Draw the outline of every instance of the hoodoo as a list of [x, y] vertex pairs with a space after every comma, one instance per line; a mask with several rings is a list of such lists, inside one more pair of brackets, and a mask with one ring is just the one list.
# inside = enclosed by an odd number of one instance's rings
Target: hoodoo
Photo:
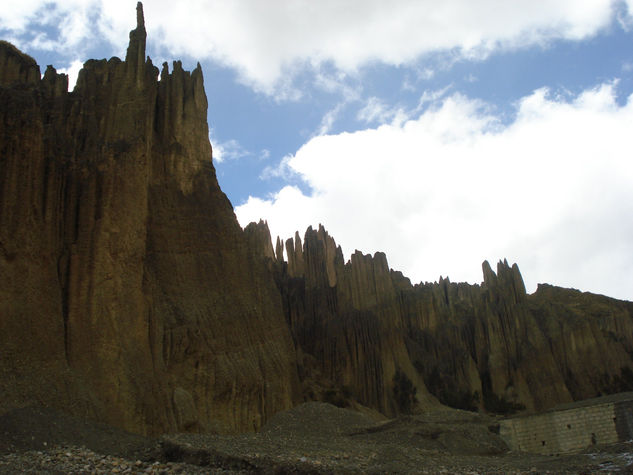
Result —
[[[521, 410], [540, 411], [564, 402], [633, 389], [633, 303], [542, 284], [532, 296], [527, 294], [518, 266], [499, 261], [495, 274], [488, 262], [483, 263], [483, 284], [451, 283], [447, 277], [435, 283], [413, 285], [401, 273], [389, 270], [385, 254], [364, 255], [357, 250], [345, 264], [342, 251], [323, 227], [306, 232], [303, 244], [297, 235], [285, 243], [287, 262], [283, 259], [284, 246], [278, 245], [273, 267], [277, 284], [283, 297], [284, 309], [301, 360], [304, 392], [339, 401], [345, 395], [391, 416], [403, 412], [432, 409], [439, 402], [453, 407], [507, 414]], [[412, 388], [404, 398], [401, 385]], [[257, 234], [261, 240], [266, 233], [261, 228]], [[255, 236], [254, 223], [248, 231]], [[412, 391], [416, 397], [409, 401]]]
[[142, 6], [137, 5], [137, 28], [132, 31], [125, 61], [118, 59], [86, 61], [73, 92], [67, 92], [68, 78], [49, 67], [42, 79], [36, 62], [4, 41], [0, 46], [0, 402], [1, 410], [32, 404], [49, 405], [142, 433], [182, 430], [215, 429], [226, 431], [256, 430], [269, 415], [292, 406], [297, 380], [294, 346], [284, 318], [279, 294], [266, 267], [250, 258], [246, 241], [229, 202], [218, 186], [211, 157], [207, 120], [207, 103], [200, 66], [190, 73], [175, 61], [171, 73], [165, 63], [158, 81], [158, 70], [145, 55], [145, 31]]

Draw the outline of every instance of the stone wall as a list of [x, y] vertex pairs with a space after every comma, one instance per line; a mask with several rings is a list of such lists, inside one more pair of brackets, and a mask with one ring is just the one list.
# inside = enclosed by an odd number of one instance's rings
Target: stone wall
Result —
[[614, 404], [614, 422], [619, 441], [629, 440], [633, 439], [633, 401], [624, 401]]
[[628, 393], [615, 397], [597, 398], [568, 405], [537, 415], [512, 418], [502, 421], [500, 434], [512, 449], [528, 452], [547, 454], [570, 453], [597, 444], [608, 444], [631, 439], [633, 432], [633, 393]]

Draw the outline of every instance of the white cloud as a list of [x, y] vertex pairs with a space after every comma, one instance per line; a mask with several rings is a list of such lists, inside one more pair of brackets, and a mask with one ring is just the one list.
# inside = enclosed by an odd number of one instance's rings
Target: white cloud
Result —
[[633, 300], [633, 168], [632, 151], [633, 97], [622, 107], [615, 102], [615, 83], [602, 85], [572, 98], [554, 97], [543, 88], [518, 102], [516, 121], [504, 127], [486, 104], [455, 94], [430, 107], [416, 119], [352, 133], [314, 137], [284, 162], [287, 168], [300, 175], [314, 192], [309, 197], [294, 187], [287, 187], [267, 200], [253, 198], [235, 210], [242, 226], [252, 220], [267, 219], [274, 236], [289, 237], [311, 225], [323, 223], [348, 255], [357, 248], [365, 252], [386, 251], [391, 267], [401, 270], [415, 281], [432, 281], [447, 273], [454, 280], [481, 282], [481, 261], [505, 258], [519, 264], [530, 292], [539, 281], [568, 286]]
[[[12, 33], [11, 37], [21, 48], [28, 49], [35, 48], [43, 50], [72, 51], [76, 53], [87, 45], [89, 40], [95, 39], [96, 33], [90, 14], [99, 8], [99, 0], [66, 0], [62, 2], [39, 0], [8, 0], [8, 5], [4, 5], [0, 13], [0, 28]], [[31, 33], [37, 30], [41, 30], [31, 37]], [[57, 27], [59, 34], [54, 33]]]
[[621, 0], [615, 4], [617, 20], [621, 27], [627, 31], [630, 31], [633, 26], [633, 0]]
[[404, 106], [391, 106], [381, 99], [376, 97], [371, 97], [367, 99], [365, 105], [357, 112], [356, 119], [367, 124], [383, 124], [390, 123], [393, 125], [401, 124], [410, 119], [415, 115], [420, 113], [426, 107], [430, 104], [437, 103], [438, 100], [445, 96], [452, 86], [452, 84], [441, 89], [435, 90], [425, 90], [420, 97], [415, 108], [407, 108]]
[[59, 73], [67, 74], [69, 78], [68, 85], [69, 91], [73, 90], [77, 80], [80, 71], [83, 67], [83, 62], [79, 60], [75, 60], [71, 62], [68, 68], [62, 68], [58, 70], [58, 74]]
[[440, 99], [445, 96], [450, 89], [451, 89], [452, 85], [450, 85], [438, 90], [425, 90], [419, 100], [416, 110], [418, 112], [422, 110], [427, 104], [436, 103]]
[[[304, 195], [299, 188], [292, 186], [286, 186], [270, 199], [265, 199], [250, 197], [244, 205], [236, 208], [240, 221], [244, 226], [253, 221], [259, 221], [261, 216], [275, 216], [275, 227], [272, 232], [274, 242], [278, 235], [284, 239], [294, 236], [295, 231], [299, 229], [305, 230], [309, 226], [314, 224], [313, 220], [320, 204], [311, 197]], [[277, 219], [285, 214], [292, 216], [293, 220]]]
[[334, 107], [325, 113], [320, 122], [316, 135], [323, 135], [329, 133], [338, 117], [346, 104], [347, 103], [343, 102], [338, 104]]
[[317, 71], [313, 80], [316, 87], [324, 91], [331, 93], [337, 93], [343, 97], [346, 102], [351, 102], [359, 99], [362, 91], [362, 85], [358, 84], [350, 84], [354, 78], [340, 71], [333, 73], [326, 73], [322, 71]]
[[278, 164], [273, 165], [269, 165], [265, 167], [259, 177], [262, 180], [267, 180], [273, 178], [282, 178], [287, 181], [297, 178], [297, 173], [289, 166], [289, 162], [292, 157], [290, 156], [284, 156]]
[[342, 97], [342, 100], [324, 114], [318, 127], [314, 135], [323, 135], [329, 133], [343, 111], [349, 104], [360, 100], [362, 89], [361, 84], [353, 84], [351, 78], [343, 72], [332, 74], [321, 71], [316, 73], [313, 79], [314, 86], [319, 89], [329, 93], [336, 94]]
[[417, 71], [417, 76], [419, 80], [430, 80], [435, 75], [435, 71], [427, 67]]
[[[175, 56], [189, 55], [198, 59], [209, 58], [240, 71], [241, 79], [259, 90], [295, 97], [297, 90], [289, 86], [288, 78], [307, 65], [317, 69], [324, 64], [332, 65], [339, 71], [353, 72], [362, 66], [376, 61], [392, 65], [409, 63], [425, 53], [452, 49], [469, 57], [481, 57], [498, 48], [520, 47], [559, 38], [578, 40], [595, 34], [613, 21], [615, 4], [612, 0], [550, 0], [546, 1], [516, 0], [511, 2], [458, 0], [438, 2], [430, 0], [400, 0], [394, 3], [375, 0], [325, 0], [318, 2], [307, 0], [265, 2], [252, 0], [221, 1], [193, 0], [186, 2], [163, 0], [145, 0], [144, 5], [150, 41]], [[111, 41], [118, 51], [124, 51], [128, 32], [134, 25], [135, 15], [128, 0], [56, 0], [11, 0], [0, 10], [0, 27], [12, 30], [25, 30], [41, 11], [56, 12], [63, 20], [63, 36], [57, 43], [75, 46], [97, 34], [103, 35]], [[621, 22], [631, 17], [629, 13], [617, 12]], [[88, 21], [97, 21], [96, 30]]]
[[10, 30], [19, 31], [24, 30], [37, 14], [38, 10], [42, 9], [46, 2], [42, 0], [5, 0], [3, 3], [3, 7], [0, 13], [0, 28], [5, 28]]
[[41, 33], [34, 36], [28, 43], [27, 48], [32, 49], [38, 49], [46, 51], [52, 51], [60, 48], [60, 44], [56, 41], [51, 39], [48, 35]]
[[251, 153], [242, 146], [236, 139], [232, 139], [222, 142], [216, 142], [212, 137], [211, 139], [213, 150], [213, 159], [217, 164], [229, 160], [234, 160], [251, 155]]
[[393, 108], [389, 106], [382, 100], [376, 97], [370, 97], [364, 107], [359, 110], [357, 114], [357, 119], [366, 123], [367, 124], [376, 123], [385, 123], [391, 120], [401, 111], [397, 108]]
[[211, 129], [209, 134], [209, 138], [212, 145], [213, 153], [213, 161], [217, 164], [230, 160], [237, 160], [246, 157], [253, 158], [260, 161], [265, 161], [269, 159], [271, 155], [270, 150], [266, 149], [259, 150], [259, 153], [254, 153], [244, 148], [238, 140], [234, 139], [223, 141], [218, 140], [214, 135], [215, 130]]

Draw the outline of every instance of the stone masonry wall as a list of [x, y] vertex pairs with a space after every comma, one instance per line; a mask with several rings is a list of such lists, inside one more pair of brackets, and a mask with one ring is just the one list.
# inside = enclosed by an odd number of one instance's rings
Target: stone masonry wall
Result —
[[[589, 446], [593, 444], [611, 444], [631, 437], [627, 426], [618, 423], [620, 430], [616, 430], [617, 419], [616, 414], [616, 406], [621, 407], [623, 403], [607, 403], [591, 406], [555, 411], [537, 415], [504, 420], [501, 424], [501, 435], [512, 449], [533, 453], [552, 454], [572, 452]], [[629, 406], [633, 403], [628, 401]]]
[[615, 427], [620, 441], [632, 440], [633, 436], [633, 400], [629, 400], [616, 403], [614, 409], [615, 416], [614, 417]]

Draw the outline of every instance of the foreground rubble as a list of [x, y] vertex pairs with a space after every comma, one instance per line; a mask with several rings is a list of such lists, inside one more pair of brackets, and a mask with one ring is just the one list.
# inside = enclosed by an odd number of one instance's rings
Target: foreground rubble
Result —
[[496, 418], [462, 411], [444, 411], [379, 421], [369, 415], [313, 401], [274, 416], [260, 432], [239, 435], [191, 434], [173, 434], [154, 439], [144, 438], [42, 409], [24, 409], [0, 416], [0, 473], [91, 473], [95, 474], [116, 473], [142, 474], [203, 473], [465, 473], [471, 474], [586, 473], [633, 473], [633, 442], [593, 448], [583, 453], [555, 456], [511, 452], [497, 433]]

